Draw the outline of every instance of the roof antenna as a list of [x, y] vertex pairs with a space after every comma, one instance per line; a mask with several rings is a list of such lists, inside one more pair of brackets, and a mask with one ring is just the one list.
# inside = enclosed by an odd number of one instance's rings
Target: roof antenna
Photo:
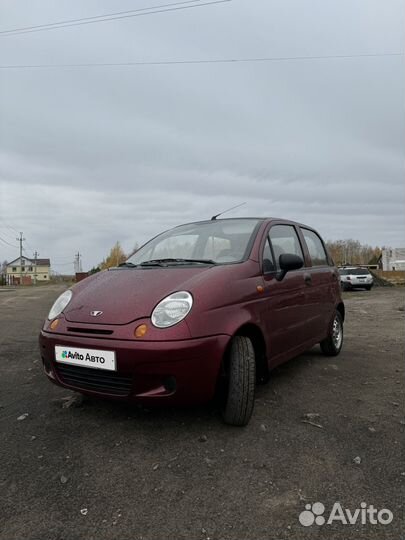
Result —
[[240, 207], [246, 204], [246, 202], [242, 202], [244, 203], [239, 204], [219, 213], [218, 214], [211, 217], [211, 220], [216, 220], [216, 218], [223, 214]]

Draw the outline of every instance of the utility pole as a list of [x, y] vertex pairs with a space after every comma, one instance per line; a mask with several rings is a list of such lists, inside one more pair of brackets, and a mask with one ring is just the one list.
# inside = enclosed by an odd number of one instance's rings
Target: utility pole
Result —
[[34, 285], [36, 285], [37, 281], [37, 258], [39, 254], [36, 250], [34, 253]]
[[75, 273], [79, 273], [82, 272], [81, 255], [78, 251], [76, 255], [75, 254], [75, 258], [74, 265]]
[[23, 241], [25, 241], [25, 238], [23, 238], [23, 232], [20, 232], [20, 237], [16, 239], [19, 243], [20, 251], [20, 285], [22, 285], [22, 259], [23, 245]]

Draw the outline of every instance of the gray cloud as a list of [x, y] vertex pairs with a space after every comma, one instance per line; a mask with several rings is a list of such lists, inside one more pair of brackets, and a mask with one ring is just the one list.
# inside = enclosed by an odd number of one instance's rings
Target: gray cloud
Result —
[[[104, 257], [117, 238], [127, 249], [170, 226], [207, 217], [231, 205], [247, 201], [237, 215], [278, 215], [313, 225], [327, 238], [353, 237], [372, 244], [404, 245], [403, 181], [405, 169], [404, 57], [381, 57], [252, 64], [121, 67], [80, 69], [1, 71], [0, 235], [11, 241], [14, 233], [8, 226], [24, 231], [30, 245], [56, 262], [69, 260], [78, 249], [83, 253], [85, 266], [92, 266]], [[319, 1], [268, 2], [235, 0], [229, 4], [41, 33], [1, 37], [0, 64], [61, 63], [175, 59], [286, 56], [396, 52], [403, 50], [405, 9], [402, 2], [393, 0], [388, 6], [375, 1], [327, 3]], [[112, 11], [104, 2], [23, 2], [17, 7], [12, 1], [1, 7], [3, 29]], [[0, 242], [0, 259], [15, 257], [16, 251]], [[116, 11], [135, 8], [129, 0], [114, 4]]]

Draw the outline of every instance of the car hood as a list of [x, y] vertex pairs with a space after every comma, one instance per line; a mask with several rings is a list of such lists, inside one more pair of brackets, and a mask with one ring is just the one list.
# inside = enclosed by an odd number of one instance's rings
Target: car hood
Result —
[[[72, 288], [73, 293], [72, 300], [64, 311], [65, 319], [70, 322], [98, 324], [120, 325], [129, 323], [137, 319], [150, 316], [155, 306], [164, 298], [174, 292], [181, 290], [191, 291], [203, 279], [220, 268], [204, 266], [202, 267], [183, 268], [177, 267], [170, 268], [119, 269], [101, 272], [82, 281]], [[91, 311], [100, 311], [100, 315], [94, 316], [90, 315]]]

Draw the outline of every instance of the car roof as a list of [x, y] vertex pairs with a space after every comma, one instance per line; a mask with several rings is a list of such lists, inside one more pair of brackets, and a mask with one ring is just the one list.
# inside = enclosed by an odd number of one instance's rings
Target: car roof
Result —
[[241, 220], [256, 220], [259, 222], [267, 222], [269, 223], [275, 221], [307, 228], [313, 230], [313, 228], [307, 225], [287, 219], [274, 217], [265, 217], [250, 216], [246, 217], [221, 218], [204, 220], [186, 223], [177, 226], [180, 227], [184, 225], [201, 224], [211, 223], [214, 221], [221, 222]]

